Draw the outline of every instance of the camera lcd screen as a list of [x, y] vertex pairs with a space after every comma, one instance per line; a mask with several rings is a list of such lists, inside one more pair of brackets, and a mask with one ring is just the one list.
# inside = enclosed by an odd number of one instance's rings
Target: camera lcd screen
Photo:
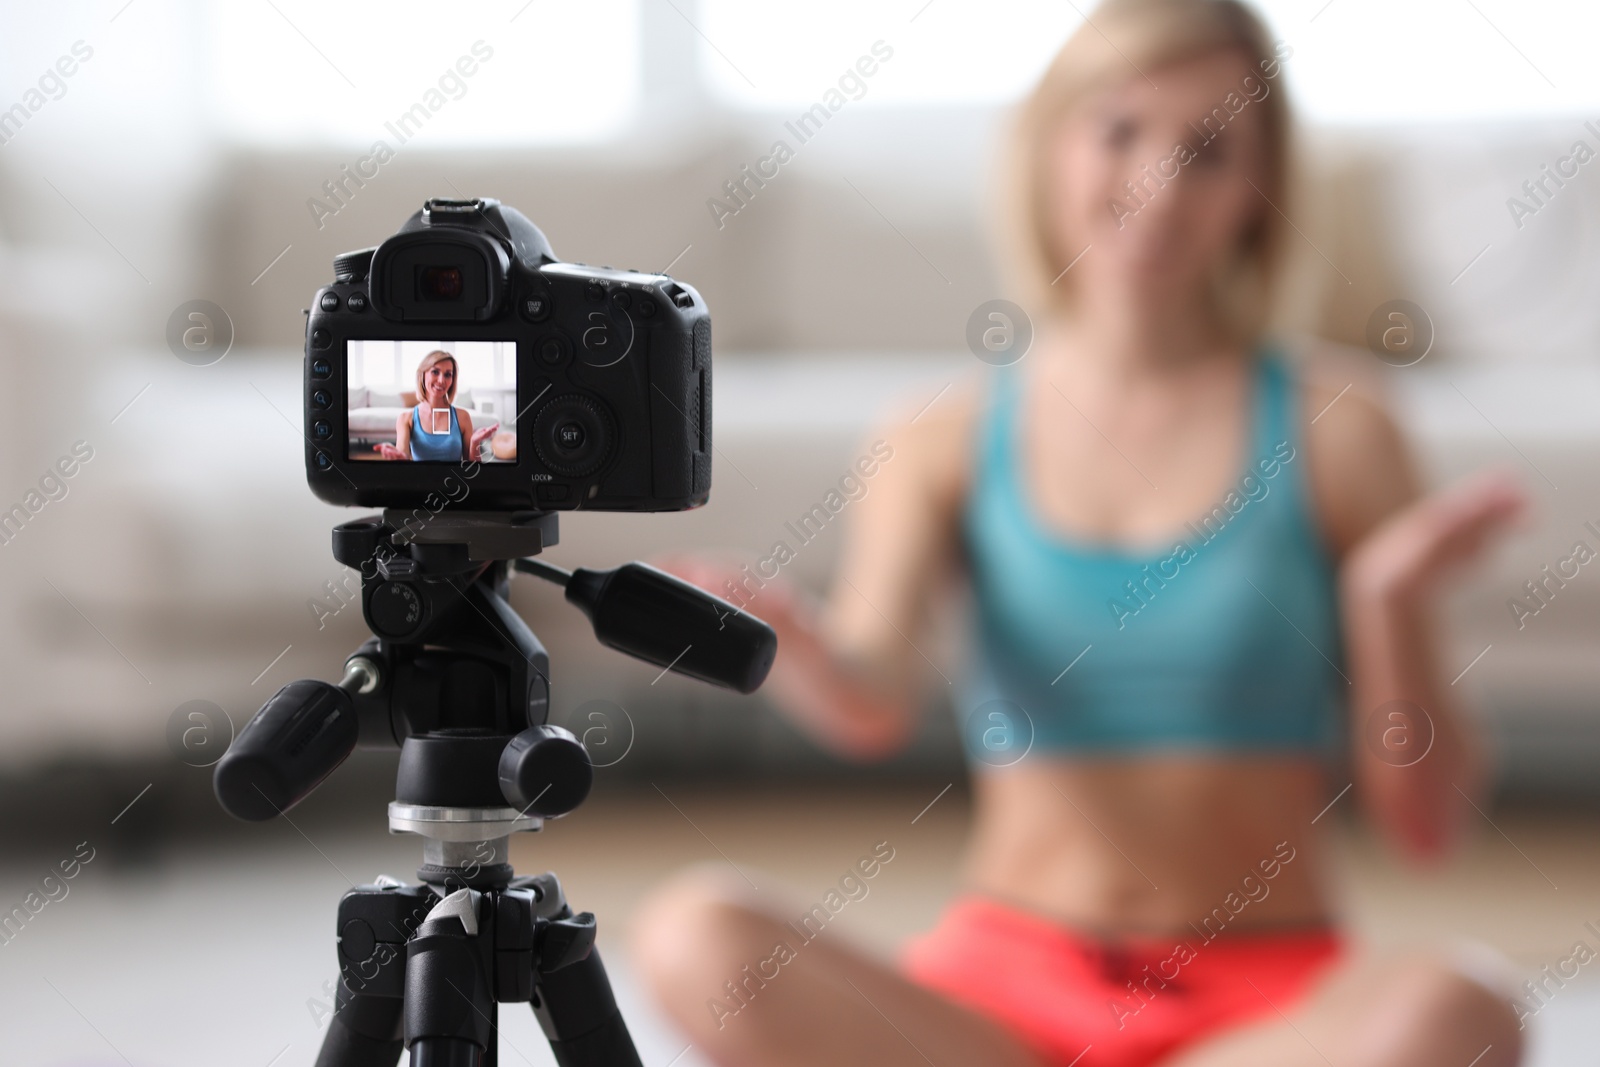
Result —
[[446, 463], [481, 462], [507, 463], [516, 462], [517, 368], [515, 341], [350, 340], [347, 348], [348, 460]]

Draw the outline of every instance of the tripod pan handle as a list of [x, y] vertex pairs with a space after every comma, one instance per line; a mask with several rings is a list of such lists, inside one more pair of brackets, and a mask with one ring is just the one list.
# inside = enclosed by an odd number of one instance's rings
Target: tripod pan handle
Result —
[[248, 723], [216, 766], [213, 788], [222, 807], [237, 818], [255, 822], [273, 818], [297, 804], [351, 754], [358, 737], [358, 722], [350, 696], [344, 689], [317, 680], [299, 680], [282, 687]]
[[777, 636], [767, 623], [694, 585], [650, 565], [634, 561], [604, 572], [581, 568], [574, 570], [566, 584], [566, 598], [589, 616], [599, 642], [637, 658], [699, 680], [747, 694], [755, 691], [764, 681], [777, 653]]

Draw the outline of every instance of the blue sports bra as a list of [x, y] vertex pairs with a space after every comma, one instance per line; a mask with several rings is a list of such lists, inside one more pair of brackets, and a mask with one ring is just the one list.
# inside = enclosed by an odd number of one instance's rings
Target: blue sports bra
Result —
[[444, 433], [437, 434], [423, 430], [419, 406], [412, 409], [413, 423], [410, 441], [410, 449], [413, 459], [419, 461], [461, 461], [464, 454], [461, 431], [453, 405], [449, 410], [449, 429]]
[[1042, 527], [1028, 499], [1018, 466], [1016, 415], [1021, 373], [1015, 365], [1001, 369], [980, 433], [978, 464], [962, 522], [974, 600], [970, 629], [972, 660], [955, 699], [970, 757], [996, 766], [1016, 762], [1029, 752], [1103, 754], [1172, 750], [1326, 752], [1342, 739], [1340, 710], [1349, 684], [1343, 674], [1334, 568], [1314, 525], [1290, 377], [1279, 355], [1264, 345], [1254, 372], [1253, 427], [1247, 464], [1210, 510], [1177, 531], [1168, 548], [1147, 552], [1081, 543]]

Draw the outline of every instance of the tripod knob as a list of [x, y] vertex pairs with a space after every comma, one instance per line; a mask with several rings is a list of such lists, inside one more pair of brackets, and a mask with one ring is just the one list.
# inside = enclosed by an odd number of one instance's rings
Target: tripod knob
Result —
[[570, 731], [555, 725], [538, 725], [522, 731], [507, 743], [499, 759], [498, 774], [501, 790], [509, 803], [523, 812], [546, 817], [556, 817], [574, 810], [586, 799], [593, 781], [593, 767], [587, 751]]

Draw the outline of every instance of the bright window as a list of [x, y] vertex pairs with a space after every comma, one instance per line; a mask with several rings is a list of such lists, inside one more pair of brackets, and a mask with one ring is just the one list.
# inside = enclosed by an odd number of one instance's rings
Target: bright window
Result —
[[392, 389], [397, 388], [399, 369], [399, 356], [397, 343], [390, 341], [351, 341], [352, 346], [360, 346], [361, 361], [351, 361], [352, 378], [358, 365], [362, 375], [361, 381], [352, 380], [350, 385]]
[[[1600, 3], [1580, 0], [1255, 0], [1276, 38], [1295, 48], [1285, 68], [1302, 116], [1320, 121], [1368, 123], [1580, 113], [1600, 108], [1600, 83], [1591, 53], [1600, 36]], [[802, 5], [782, 0], [700, 0], [701, 64], [716, 94], [734, 106], [749, 109], [795, 110], [816, 102], [877, 39], [894, 50], [853, 107], [894, 104], [1001, 103], [1016, 99], [1033, 84], [1061, 43], [1080, 23], [1079, 9], [1094, 19], [1094, 4], [1083, 0], [810, 0]]]
[[525, 5], [443, 5], [410, 0], [371, 5], [328, 3], [324, 0], [210, 0], [204, 9], [210, 109], [220, 135], [237, 141], [277, 144], [317, 143], [366, 148], [379, 138], [401, 152], [401, 135], [425, 146], [600, 140], [616, 135], [630, 118], [639, 96], [638, 0], [531, 1]]

